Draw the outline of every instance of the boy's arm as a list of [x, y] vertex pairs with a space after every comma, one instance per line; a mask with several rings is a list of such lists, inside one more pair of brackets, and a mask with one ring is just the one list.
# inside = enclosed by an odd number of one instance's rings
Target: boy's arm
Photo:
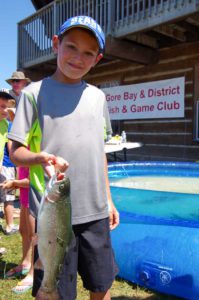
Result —
[[28, 178], [23, 178], [25, 179], [14, 179], [13, 182], [13, 186], [15, 189], [20, 188], [28, 188], [29, 186], [30, 181], [29, 180]]
[[39, 164], [43, 165], [45, 171], [50, 178], [55, 172], [56, 171], [64, 172], [68, 168], [68, 164], [64, 159], [60, 157], [56, 157], [55, 155], [44, 152], [35, 153], [30, 151], [24, 146], [18, 142], [14, 141], [13, 140], [11, 146], [10, 144], [10, 149], [9, 153], [11, 159], [15, 165], [20, 166], [28, 167], [32, 165], [36, 165]]
[[105, 156], [105, 162], [104, 169], [106, 181], [106, 187], [108, 200], [109, 214], [109, 219], [110, 229], [112, 230], [116, 228], [119, 224], [119, 213], [116, 208], [112, 200], [110, 189], [109, 181], [108, 176], [108, 168], [106, 154]]
[[10, 157], [13, 163], [17, 165], [17, 166], [21, 166], [28, 167], [32, 165], [47, 163], [54, 160], [55, 158], [55, 156], [44, 152], [37, 153], [29, 151], [26, 147], [19, 143], [20, 142], [13, 141], [10, 150]]
[[28, 188], [29, 186], [29, 179], [27, 178], [26, 178], [19, 180], [15, 179], [11, 180], [7, 180], [0, 184], [0, 188], [1, 186], [3, 190], [7, 190], [21, 188]]
[[2, 164], [3, 160], [0, 160], [0, 172], [1, 174]]

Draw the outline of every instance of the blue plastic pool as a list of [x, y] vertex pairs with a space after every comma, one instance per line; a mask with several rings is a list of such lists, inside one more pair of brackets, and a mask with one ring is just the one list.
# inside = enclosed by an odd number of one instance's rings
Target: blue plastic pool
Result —
[[[111, 185], [111, 193], [116, 206], [120, 212], [121, 224], [112, 233], [113, 246], [120, 271], [119, 276], [125, 279], [164, 293], [171, 294], [187, 299], [199, 300], [199, 185], [199, 164], [195, 163], [159, 162], [130, 162], [122, 164], [116, 163], [109, 165], [109, 177]], [[149, 180], [150, 191], [147, 187], [143, 182]], [[181, 188], [186, 191], [181, 193]], [[177, 193], [175, 185], [177, 185]]]

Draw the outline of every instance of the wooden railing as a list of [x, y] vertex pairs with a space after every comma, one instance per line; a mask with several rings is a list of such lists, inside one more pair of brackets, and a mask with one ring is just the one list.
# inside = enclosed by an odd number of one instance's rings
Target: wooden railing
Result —
[[56, 0], [38, 11], [34, 14], [18, 23], [18, 69], [26, 68], [54, 58], [51, 40], [53, 35], [57, 33], [61, 24], [68, 18], [77, 15], [88, 15], [94, 18], [102, 27], [106, 35], [111, 35], [118, 38], [130, 34], [150, 28], [159, 25], [177, 18], [180, 18], [195, 12], [198, 10], [198, 4], [199, 0]]

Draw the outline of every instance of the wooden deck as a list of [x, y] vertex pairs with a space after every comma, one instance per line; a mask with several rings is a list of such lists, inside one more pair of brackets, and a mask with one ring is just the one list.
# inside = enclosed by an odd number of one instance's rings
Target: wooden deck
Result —
[[[102, 27], [107, 38], [105, 56], [107, 60], [123, 59], [144, 64], [148, 64], [156, 62], [158, 58], [156, 49], [173, 44], [186, 42], [187, 41], [197, 39], [199, 35], [198, 20], [199, 0], [83, 0], [58, 0], [54, 1], [48, 1], [49, 4], [40, 9], [34, 14], [30, 16], [18, 23], [18, 69], [30, 69], [36, 66], [42, 65], [46, 72], [51, 72], [55, 58], [52, 49], [51, 37], [57, 33], [61, 24], [68, 18], [77, 15], [88, 15], [94, 18]], [[38, 8], [45, 1], [34, 1]]]

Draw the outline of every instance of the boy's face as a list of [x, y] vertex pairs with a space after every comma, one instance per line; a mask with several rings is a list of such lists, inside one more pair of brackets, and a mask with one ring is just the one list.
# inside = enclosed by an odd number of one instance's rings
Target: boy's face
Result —
[[8, 100], [1, 98], [0, 99], [0, 120], [1, 120], [8, 117]]
[[57, 54], [57, 70], [55, 74], [56, 78], [62, 82], [71, 83], [77, 83], [81, 80], [84, 75], [88, 73], [90, 69], [96, 65], [103, 56], [102, 54], [99, 54], [99, 47], [96, 38], [88, 31], [77, 28], [73, 28], [68, 31], [63, 37], [62, 41], [60, 42], [57, 35], [53, 37], [53, 44], [54, 50]]

